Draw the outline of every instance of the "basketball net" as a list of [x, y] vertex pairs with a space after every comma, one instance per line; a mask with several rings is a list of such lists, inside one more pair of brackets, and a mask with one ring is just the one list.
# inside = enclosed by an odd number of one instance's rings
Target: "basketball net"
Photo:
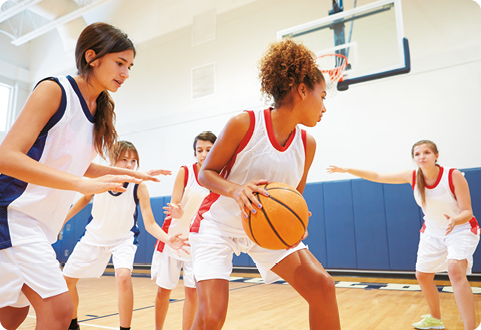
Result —
[[326, 81], [326, 90], [327, 94], [326, 97], [330, 98], [336, 96], [338, 91], [337, 86], [338, 82], [343, 80], [343, 72], [347, 65], [348, 64], [347, 59], [344, 55], [340, 54], [326, 54], [318, 57], [316, 61], [318, 64], [320, 69], [323, 74]]

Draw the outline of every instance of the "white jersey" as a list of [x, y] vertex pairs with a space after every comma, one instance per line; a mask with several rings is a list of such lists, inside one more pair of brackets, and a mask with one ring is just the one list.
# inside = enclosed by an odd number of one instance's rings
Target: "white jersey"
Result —
[[[197, 163], [187, 166], [183, 166], [185, 174], [184, 179], [184, 192], [182, 197], [181, 204], [184, 209], [183, 216], [179, 219], [165, 220], [162, 227], [165, 232], [172, 236], [181, 233], [183, 238], [187, 238], [189, 235], [189, 228], [192, 220], [196, 214], [204, 198], [209, 194], [209, 190], [200, 185], [198, 181]], [[178, 251], [173, 249], [161, 241], [157, 241], [157, 251], [165, 253], [172, 257], [181, 260], [191, 260], [191, 255], [179, 250], [181, 256], [178, 255]]]
[[[421, 232], [434, 236], [441, 237], [445, 237], [448, 221], [445, 214], [455, 218], [460, 212], [454, 192], [454, 186], [452, 178], [452, 172], [456, 169], [452, 168], [446, 168], [440, 167], [439, 175], [434, 185], [425, 187], [425, 205], [423, 206], [421, 196], [416, 186], [416, 178], [417, 170], [413, 171], [413, 186], [414, 196], [417, 203], [422, 209], [424, 213], [424, 223]], [[476, 235], [478, 232], [478, 224], [474, 216], [469, 222], [461, 225], [455, 226], [453, 230], [450, 234], [454, 234], [463, 230], [472, 230]]]
[[[52, 244], [57, 240], [57, 236], [62, 227], [66, 216], [77, 192], [50, 188], [24, 182], [6, 175], [0, 175], [0, 249], [38, 241], [47, 241]], [[82, 177], [97, 154], [94, 145], [94, 120], [74, 79], [69, 76], [65, 77], [46, 78], [56, 81], [62, 89], [61, 103], [59, 108], [42, 130], [27, 155], [40, 163], [57, 170]]]
[[[250, 118], [250, 127], [235, 154], [220, 174], [228, 180], [241, 185], [253, 180], [265, 179], [271, 182], [282, 182], [296, 188], [301, 180], [304, 172], [306, 145], [306, 132], [298, 127], [294, 129], [284, 147], [280, 146], [275, 137], [272, 126], [271, 115], [271, 109], [248, 111]], [[214, 193], [210, 193], [203, 202], [191, 227], [191, 232], [198, 232], [201, 226], [214, 233], [231, 237], [247, 237], [242, 226], [242, 221], [240, 208], [234, 199]]]
[[138, 184], [128, 183], [124, 183], [126, 190], [124, 193], [110, 191], [95, 195], [94, 199], [89, 223], [86, 227], [85, 235], [80, 240], [85, 243], [96, 246], [114, 246], [130, 240], [133, 244], [137, 244], [137, 238], [140, 232], [137, 223], [137, 208], [139, 201], [137, 196]]

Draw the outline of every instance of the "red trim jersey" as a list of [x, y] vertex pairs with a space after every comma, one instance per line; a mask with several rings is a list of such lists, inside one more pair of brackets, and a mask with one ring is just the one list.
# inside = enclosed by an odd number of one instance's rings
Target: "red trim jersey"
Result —
[[[184, 181], [184, 192], [182, 197], [181, 204], [184, 209], [183, 216], [179, 219], [173, 219], [165, 220], [163, 224], [162, 229], [171, 236], [182, 232], [182, 238], [187, 238], [189, 234], [189, 228], [192, 220], [196, 214], [204, 198], [209, 194], [209, 190], [203, 187], [198, 181], [197, 163], [187, 166], [183, 166], [185, 174]], [[157, 251], [165, 253], [172, 257], [181, 260], [191, 260], [192, 257], [180, 250], [176, 251], [161, 241], [157, 241]], [[178, 254], [180, 251], [180, 257]]]
[[[271, 118], [271, 109], [256, 111], [248, 111], [250, 118], [250, 125], [249, 129], [234, 155], [221, 172], [221, 176], [232, 182], [242, 185], [250, 181], [264, 179], [270, 182], [282, 182], [296, 188], [301, 180], [304, 172], [305, 157], [306, 133], [297, 126], [291, 133], [289, 138], [284, 147], [278, 144], [274, 134]], [[210, 193], [203, 202], [191, 226], [191, 232], [199, 232], [200, 226], [211, 232], [231, 237], [247, 237], [242, 226], [241, 211], [237, 203], [234, 199], [214, 193]]]
[[[424, 224], [420, 231], [433, 236], [441, 237], [445, 237], [448, 221], [445, 214], [451, 217], [457, 216], [460, 212], [456, 198], [453, 184], [452, 175], [454, 168], [446, 168], [440, 167], [439, 175], [434, 185], [425, 187], [425, 205], [422, 204], [422, 199], [418, 189], [416, 187], [416, 178], [417, 170], [413, 171], [413, 186], [414, 196], [417, 203], [422, 209], [424, 213]], [[478, 235], [479, 226], [474, 216], [470, 221], [464, 224], [455, 226], [451, 234], [467, 229]]]

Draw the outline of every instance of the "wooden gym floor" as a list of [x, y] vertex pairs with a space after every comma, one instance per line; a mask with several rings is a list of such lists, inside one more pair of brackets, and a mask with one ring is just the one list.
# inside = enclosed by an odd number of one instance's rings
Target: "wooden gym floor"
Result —
[[[337, 296], [343, 330], [390, 330], [413, 329], [411, 324], [420, 320], [420, 315], [430, 313], [415, 280], [381, 278], [333, 277], [337, 284]], [[288, 284], [261, 284], [257, 274], [236, 274], [232, 275], [237, 278], [230, 283], [230, 298], [228, 314], [224, 329], [229, 330], [259, 330], [263, 329], [294, 330], [308, 329], [308, 306]], [[79, 281], [78, 286], [80, 296], [79, 319], [82, 330], [111, 329], [119, 329], [117, 309], [117, 294], [114, 276], [107, 275], [97, 279], [83, 279]], [[134, 274], [133, 281], [135, 299], [132, 326], [133, 330], [154, 329], [154, 307], [157, 285], [145, 274]], [[447, 281], [436, 281], [437, 286], [446, 286], [440, 294], [442, 313], [445, 327], [449, 330], [464, 330], [454, 298]], [[181, 280], [178, 287], [172, 291], [170, 307], [164, 329], [181, 329], [182, 312], [184, 293], [183, 284]], [[31, 309], [28, 317], [19, 330], [35, 329], [35, 312]], [[481, 319], [481, 294], [475, 294], [477, 324]], [[481, 293], [481, 282], [471, 282], [474, 291]], [[387, 287], [379, 283], [391, 283]], [[147, 273], [149, 271], [135, 271]]]

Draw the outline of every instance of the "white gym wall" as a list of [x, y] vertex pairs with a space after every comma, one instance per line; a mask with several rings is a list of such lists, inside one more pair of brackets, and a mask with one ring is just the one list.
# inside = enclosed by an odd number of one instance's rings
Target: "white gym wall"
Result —
[[[217, 9], [215, 39], [192, 47], [192, 20], [178, 23], [157, 8], [135, 8], [126, 0], [116, 0], [107, 4], [103, 10], [110, 10], [109, 21], [126, 31], [137, 44], [137, 56], [130, 77], [117, 93], [112, 94], [116, 102], [117, 124], [120, 138], [132, 141], [140, 149], [141, 169], [158, 168], [172, 169], [174, 175], [156, 183], [148, 183], [151, 196], [170, 196], [176, 172], [181, 165], [194, 161], [192, 139], [204, 129], [218, 134], [231, 116], [243, 110], [262, 107], [256, 64], [267, 44], [275, 39], [277, 31], [326, 16], [332, 1], [320, 0], [218, 0], [217, 4], [238, 3], [235, 9], [216, 8], [216, 1], [210, 1], [204, 12]], [[336, 98], [326, 101], [327, 112], [318, 126], [306, 129], [317, 139], [317, 152], [307, 182], [346, 179], [348, 175], [328, 175], [324, 169], [330, 164], [384, 171], [395, 171], [414, 167], [410, 157], [411, 144], [421, 139], [431, 139], [439, 145], [441, 165], [463, 168], [481, 167], [481, 91], [481, 7], [472, 0], [403, 0], [404, 35], [409, 40], [412, 70], [409, 74], [353, 85], [345, 92], [339, 92]], [[40, 78], [50, 75], [75, 74], [73, 52], [66, 53], [58, 32], [54, 30], [20, 47], [11, 45], [8, 38], [0, 33], [0, 82], [9, 84], [20, 83], [18, 108], [24, 103], [28, 92]], [[191, 73], [193, 68], [215, 62], [215, 95], [192, 100]], [[150, 39], [153, 30], [168, 31], [162, 35]], [[344, 0], [345, 10], [352, 8], [354, 0]], [[83, 17], [88, 24], [96, 18], [94, 14]], [[372, 1], [358, 0], [357, 7]], [[169, 31], [167, 23], [180, 28]], [[180, 8], [171, 17], [181, 17]], [[191, 1], [182, 1], [187, 8]], [[198, 9], [193, 15], [204, 13]]]

